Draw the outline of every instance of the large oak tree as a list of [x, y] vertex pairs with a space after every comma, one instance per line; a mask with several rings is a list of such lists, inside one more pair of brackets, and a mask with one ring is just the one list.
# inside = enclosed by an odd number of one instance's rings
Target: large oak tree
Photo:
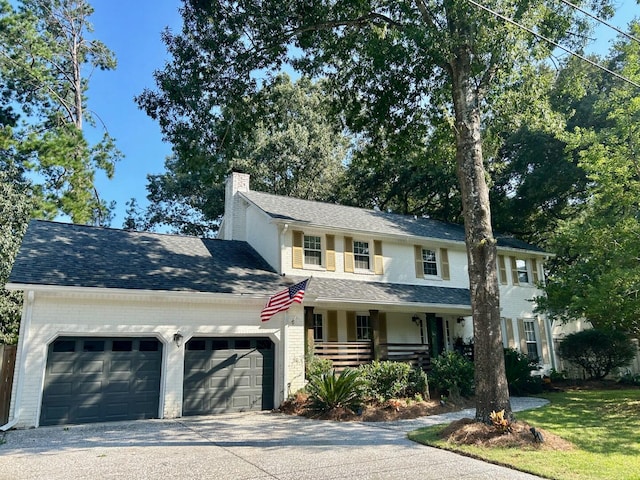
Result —
[[[331, 114], [329, 98], [323, 90], [322, 82], [313, 82], [303, 77], [294, 82], [285, 73], [266, 80], [257, 94], [239, 97], [207, 115], [201, 113], [202, 121], [180, 127], [180, 131], [170, 137], [174, 139], [174, 154], [165, 163], [165, 173], [148, 176], [148, 197], [151, 203], [147, 211], [146, 228], [166, 225], [175, 232], [207, 236], [215, 234], [223, 209], [224, 178], [232, 167], [251, 174], [253, 189], [313, 200], [334, 201], [337, 188], [344, 176], [348, 140], [338, 119]], [[188, 138], [190, 147], [186, 149], [182, 146]]]
[[[496, 271], [496, 245], [492, 230], [488, 190], [483, 151], [483, 121], [490, 110], [486, 106], [526, 65], [547, 55], [551, 47], [525, 31], [485, 11], [469, 0], [362, 0], [354, 1], [320, 0], [185, 0], [181, 11], [185, 21], [181, 34], [164, 33], [173, 60], [155, 74], [158, 90], [144, 92], [139, 102], [153, 118], [157, 118], [166, 136], [180, 153], [189, 150], [193, 127], [224, 105], [256, 91], [265, 72], [278, 71], [287, 64], [309, 75], [323, 76], [338, 97], [350, 130], [371, 138], [377, 131], [397, 132], [414, 123], [428, 120], [449, 124], [455, 148], [455, 163], [465, 226], [476, 351], [476, 419], [487, 422], [492, 410], [511, 412], [505, 375], [500, 326], [499, 294]], [[564, 3], [533, 0], [504, 1], [493, 0], [482, 3], [554, 40], [576, 41], [585, 25], [576, 20], [575, 11]], [[609, 3], [605, 0], [591, 3], [599, 8]]]

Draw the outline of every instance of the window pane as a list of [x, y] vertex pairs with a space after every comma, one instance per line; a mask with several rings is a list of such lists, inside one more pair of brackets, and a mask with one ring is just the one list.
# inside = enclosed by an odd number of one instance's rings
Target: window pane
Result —
[[530, 360], [536, 362], [539, 360], [538, 353], [537, 343], [534, 324], [532, 321], [524, 321], [524, 331], [525, 339], [527, 347], [527, 355]]
[[118, 351], [123, 352], [132, 351], [133, 342], [130, 340], [114, 340], [112, 344], [112, 351]]
[[53, 352], [75, 352], [75, 347], [76, 343], [75, 340], [56, 340], [53, 345]]
[[140, 340], [139, 347], [139, 351], [158, 351], [159, 347], [159, 342], [156, 340]]
[[525, 260], [517, 259], [516, 262], [516, 266], [518, 274], [518, 278], [520, 283], [529, 283], [528, 275], [527, 264]]
[[313, 314], [313, 325], [314, 337], [314, 341], [322, 342], [324, 338], [323, 335], [323, 323], [321, 314]]
[[211, 342], [211, 349], [214, 350], [225, 350], [229, 349], [228, 341], [227, 340], [213, 339]]
[[83, 351], [86, 352], [99, 352], [104, 351], [104, 341], [102, 340], [85, 340], [83, 346]]
[[305, 263], [311, 265], [322, 265], [321, 244], [321, 238], [318, 236], [312, 236], [304, 235], [304, 249]]
[[361, 315], [357, 315], [356, 320], [356, 340], [370, 340], [371, 338], [369, 316]]
[[354, 246], [353, 250], [354, 254], [355, 267], [359, 269], [363, 269], [367, 270], [370, 269], [369, 256], [369, 249], [368, 242], [354, 241]]
[[437, 266], [437, 261], [436, 252], [432, 250], [426, 249], [422, 249], [423, 261], [423, 270], [425, 275], [438, 275]]
[[204, 351], [206, 348], [206, 344], [205, 340], [190, 340], [187, 344], [187, 350], [192, 351]]

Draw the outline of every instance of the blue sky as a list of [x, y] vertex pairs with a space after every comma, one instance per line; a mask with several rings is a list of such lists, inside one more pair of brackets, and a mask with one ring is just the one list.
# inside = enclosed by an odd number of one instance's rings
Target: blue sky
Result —
[[[91, 78], [88, 96], [90, 109], [99, 115], [125, 156], [117, 165], [113, 179], [109, 180], [100, 175], [96, 181], [101, 197], [108, 201], [115, 200], [117, 204], [112, 227], [121, 228], [126, 208], [125, 203], [134, 196], [142, 206], [146, 206], [146, 175], [163, 172], [165, 157], [170, 154], [170, 146], [162, 142], [159, 126], [137, 107], [132, 98], [142, 92], [145, 87], [154, 88], [153, 71], [162, 68], [168, 57], [160, 36], [163, 29], [167, 26], [177, 33], [181, 27], [181, 19], [178, 9], [181, 4], [180, 0], [91, 0], [95, 12], [91, 19], [95, 30], [94, 37], [103, 41], [115, 54], [119, 64], [116, 70], [105, 72], [96, 71]], [[610, 22], [624, 31], [631, 18], [640, 15], [640, 9], [635, 0], [618, 0], [618, 14]], [[597, 42], [593, 48], [600, 53], [606, 53], [615, 34], [609, 28], [601, 27], [597, 34]]]
[[180, 0], [91, 0], [95, 11], [90, 19], [94, 27], [94, 36], [106, 44], [115, 54], [119, 65], [113, 71], [95, 71], [89, 82], [88, 100], [89, 108], [98, 115], [116, 141], [117, 148], [124, 154], [124, 158], [116, 166], [114, 177], [110, 180], [100, 175], [96, 181], [100, 196], [109, 202], [114, 199], [117, 203], [116, 214], [111, 226], [121, 228], [126, 208], [125, 203], [134, 196], [141, 205], [146, 205], [146, 175], [152, 173], [161, 173], [164, 169], [164, 160], [170, 153], [170, 146], [162, 141], [158, 124], [138, 108], [133, 98], [141, 93], [145, 87], [154, 87], [153, 71], [161, 69], [168, 57], [165, 46], [161, 40], [161, 33], [166, 26], [176, 32], [180, 32], [181, 18], [178, 9], [181, 4]]

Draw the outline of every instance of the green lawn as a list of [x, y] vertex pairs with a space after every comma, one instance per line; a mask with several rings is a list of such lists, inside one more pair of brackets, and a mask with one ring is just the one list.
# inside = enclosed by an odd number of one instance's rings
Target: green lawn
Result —
[[542, 395], [552, 403], [545, 407], [517, 414], [517, 419], [555, 434], [573, 443], [577, 448], [570, 451], [552, 451], [543, 449], [487, 448], [451, 445], [436, 436], [445, 426], [425, 428], [410, 433], [409, 438], [418, 442], [474, 456], [492, 462], [506, 465], [547, 478], [574, 480], [599, 479], [608, 480], [623, 480], [640, 479], [640, 389], [627, 390], [575, 391]]

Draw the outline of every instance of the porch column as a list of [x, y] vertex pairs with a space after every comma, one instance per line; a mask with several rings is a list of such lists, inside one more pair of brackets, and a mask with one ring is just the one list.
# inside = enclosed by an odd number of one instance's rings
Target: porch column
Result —
[[314, 339], [313, 318], [314, 308], [304, 306], [304, 320], [305, 336], [304, 344], [305, 362], [308, 355], [314, 355]]
[[381, 356], [380, 339], [380, 333], [379, 310], [369, 310], [369, 314], [371, 330], [372, 334], [372, 343], [374, 360], [380, 360]]

